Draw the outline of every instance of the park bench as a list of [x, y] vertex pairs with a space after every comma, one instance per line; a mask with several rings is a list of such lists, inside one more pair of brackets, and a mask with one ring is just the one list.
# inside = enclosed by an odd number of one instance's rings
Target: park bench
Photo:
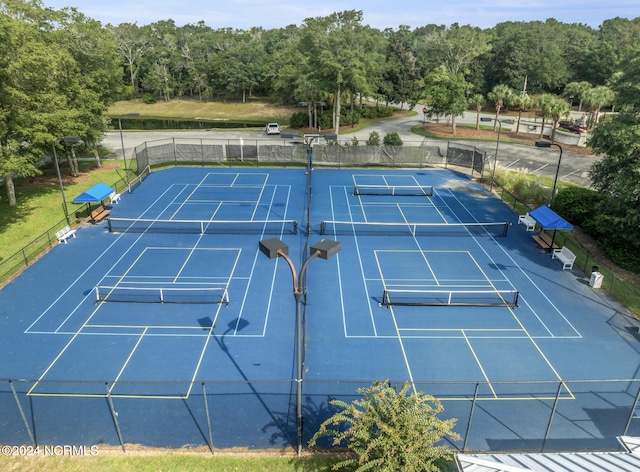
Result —
[[121, 196], [120, 194], [114, 192], [109, 195], [110, 202], [113, 204], [114, 203], [118, 204]]
[[552, 248], [552, 238], [545, 232], [541, 231], [541, 232], [532, 236], [535, 242], [540, 246], [545, 249], [559, 249], [559, 246], [554, 242]]
[[535, 230], [536, 220], [534, 220], [528, 213], [525, 215], [520, 215], [518, 219], [518, 223], [526, 226], [526, 231], [533, 231]]
[[572, 269], [574, 263], [576, 258], [575, 254], [565, 246], [560, 249], [554, 249], [552, 256], [552, 259], [557, 258], [563, 263], [563, 270]]
[[100, 221], [108, 216], [110, 212], [111, 211], [107, 209], [102, 205], [101, 205], [95, 209], [91, 212], [90, 217], [91, 220], [94, 224]]
[[70, 228], [72, 227], [68, 226], [67, 226], [55, 233], [56, 237], [58, 240], [58, 242], [64, 242], [66, 245], [67, 241], [66, 240], [70, 237], [76, 237], [75, 234], [76, 231]]

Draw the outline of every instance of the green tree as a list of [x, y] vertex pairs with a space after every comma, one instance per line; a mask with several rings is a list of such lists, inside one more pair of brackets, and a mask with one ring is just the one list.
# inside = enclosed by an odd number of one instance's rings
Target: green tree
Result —
[[116, 27], [110, 26], [109, 30], [113, 36], [122, 64], [126, 71], [129, 84], [134, 94], [137, 93], [139, 87], [138, 76], [140, 63], [143, 58], [151, 46], [148, 36], [134, 23], [122, 23]]
[[385, 99], [390, 102], [400, 103], [400, 104], [412, 102], [413, 98], [418, 90], [420, 82], [420, 71], [416, 64], [415, 58], [409, 49], [406, 40], [406, 36], [401, 29], [399, 33], [393, 32], [388, 39], [383, 75], [381, 82], [382, 87], [380, 88]]
[[568, 98], [572, 95], [579, 100], [579, 106], [578, 111], [581, 112], [582, 108], [583, 102], [585, 95], [592, 87], [591, 83], [584, 81], [577, 82], [571, 82], [565, 86], [563, 95]]
[[448, 71], [444, 66], [440, 66], [429, 73], [424, 80], [426, 101], [430, 105], [428, 115], [451, 115], [452, 133], [456, 135], [456, 118], [464, 113], [467, 107], [467, 100], [466, 95], [469, 85], [464, 79], [463, 75], [459, 73], [455, 75]]
[[449, 28], [438, 29], [421, 38], [418, 47], [422, 53], [428, 69], [433, 69], [439, 66], [443, 66], [453, 75], [464, 74], [468, 73], [471, 63], [479, 56], [491, 50], [490, 35], [479, 28], [467, 25], [461, 26], [455, 23]]
[[533, 101], [526, 91], [518, 93], [514, 93], [513, 97], [510, 99], [511, 105], [515, 105], [518, 109], [518, 115], [515, 133], [519, 133], [519, 129], [521, 120], [522, 113], [526, 110], [532, 106]]
[[[0, 96], [0, 174], [4, 179], [10, 206], [17, 204], [13, 182], [14, 176], [31, 176], [40, 173], [36, 165], [44, 155], [50, 155], [54, 145], [62, 149], [59, 138], [68, 135], [78, 135], [86, 141], [94, 143], [107, 126], [105, 111], [115, 91], [115, 71], [108, 52], [102, 52], [100, 48], [109, 44], [101, 35], [99, 23], [88, 19], [73, 9], [58, 11], [42, 8], [38, 2], [23, 2], [1, 3], [0, 31], [0, 88], [3, 92]], [[72, 171], [77, 174], [77, 167], [72, 164]]]
[[468, 106], [476, 111], [476, 130], [480, 130], [480, 113], [482, 109], [486, 103], [485, 97], [480, 93], [472, 95], [468, 100]]
[[564, 98], [549, 94], [544, 94], [537, 98], [536, 105], [540, 108], [543, 119], [540, 136], [541, 138], [543, 136], [545, 120], [549, 119], [553, 122], [552, 129], [551, 141], [555, 141], [555, 135], [558, 121], [563, 117], [567, 117], [570, 113], [570, 107], [568, 102]]
[[513, 97], [514, 93], [513, 89], [504, 84], [500, 84], [496, 85], [488, 95], [488, 99], [494, 103], [496, 111], [493, 130], [495, 131], [499, 117], [500, 112], [508, 103], [509, 98]]
[[638, 229], [640, 225], [640, 117], [637, 111], [618, 114], [611, 122], [602, 123], [593, 130], [589, 142], [594, 152], [606, 156], [593, 165], [589, 173], [594, 188], [608, 197], [599, 208], [599, 226], [603, 228], [601, 241], [610, 257], [623, 267], [640, 273], [640, 233]]
[[339, 133], [341, 106], [341, 98], [344, 91], [358, 92], [360, 87], [364, 87], [367, 82], [368, 66], [373, 58], [365, 53], [371, 45], [372, 37], [369, 30], [362, 25], [362, 11], [351, 10], [338, 13], [334, 13], [326, 17], [307, 18], [302, 28], [300, 45], [307, 70], [311, 71], [325, 90], [331, 91], [334, 99], [333, 116], [333, 125], [335, 133]]
[[584, 99], [590, 111], [590, 116], [589, 120], [590, 126], [597, 125], [601, 108], [612, 104], [615, 98], [615, 92], [610, 88], [606, 86], [597, 86], [586, 92]]
[[315, 445], [320, 438], [327, 437], [332, 439], [333, 445], [346, 445], [358, 458], [345, 460], [335, 465], [334, 469], [357, 466], [357, 471], [373, 470], [396, 471], [438, 471], [435, 461], [451, 459], [451, 450], [445, 446], [434, 446], [444, 438], [459, 439], [458, 434], [453, 431], [455, 419], [443, 420], [436, 416], [444, 410], [440, 402], [435, 398], [420, 392], [409, 393], [411, 387], [409, 383], [393, 387], [386, 381], [374, 383], [372, 387], [357, 389], [362, 398], [349, 403], [339, 400], [332, 400], [330, 404], [341, 409], [322, 423], [319, 430], [310, 441], [310, 445]]

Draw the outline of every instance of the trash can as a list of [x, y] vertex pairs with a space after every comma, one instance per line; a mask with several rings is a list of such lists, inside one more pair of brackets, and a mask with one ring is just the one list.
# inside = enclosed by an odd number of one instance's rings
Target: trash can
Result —
[[604, 276], [600, 273], [596, 271], [595, 271], [591, 273], [591, 275], [589, 285], [593, 288], [601, 288]]

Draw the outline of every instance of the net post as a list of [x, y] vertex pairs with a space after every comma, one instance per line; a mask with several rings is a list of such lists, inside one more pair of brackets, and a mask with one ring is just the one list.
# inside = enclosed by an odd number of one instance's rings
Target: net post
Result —
[[96, 286], [95, 289], [96, 300], [95, 301], [96, 303], [100, 301], [99, 288], [100, 287]]
[[518, 290], [517, 289], [513, 296], [513, 306], [521, 306], [517, 304], [520, 297], [520, 291]]
[[320, 233], [321, 235], [325, 235], [326, 229], [326, 221], [321, 221], [320, 226]]
[[161, 303], [164, 303], [164, 297], [163, 288], [161, 288], [159, 289], [160, 299]]

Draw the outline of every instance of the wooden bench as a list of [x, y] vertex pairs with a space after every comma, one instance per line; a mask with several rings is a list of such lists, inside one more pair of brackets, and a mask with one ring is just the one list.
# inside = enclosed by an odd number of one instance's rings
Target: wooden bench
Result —
[[113, 204], [114, 203], [118, 204], [121, 196], [120, 194], [114, 192], [109, 195], [110, 202]]
[[107, 209], [103, 206], [101, 205], [91, 212], [90, 217], [91, 220], [94, 224], [100, 221], [108, 216], [110, 212], [111, 211]]
[[68, 226], [67, 226], [55, 233], [56, 236], [58, 240], [58, 242], [64, 242], [66, 245], [68, 237], [76, 237], [75, 234], [76, 231], [70, 228], [72, 227]]
[[526, 231], [535, 231], [536, 221], [530, 216], [528, 212], [526, 215], [520, 215], [518, 219], [518, 223], [520, 224], [524, 224], [526, 227]]
[[532, 237], [536, 243], [540, 246], [545, 249], [559, 249], [559, 247], [554, 241], [553, 246], [551, 246], [552, 242], [552, 238], [547, 234], [542, 232], [532, 236]]
[[552, 256], [552, 259], [557, 258], [563, 263], [563, 270], [572, 269], [574, 263], [576, 258], [575, 254], [565, 246], [560, 249], [554, 249]]

